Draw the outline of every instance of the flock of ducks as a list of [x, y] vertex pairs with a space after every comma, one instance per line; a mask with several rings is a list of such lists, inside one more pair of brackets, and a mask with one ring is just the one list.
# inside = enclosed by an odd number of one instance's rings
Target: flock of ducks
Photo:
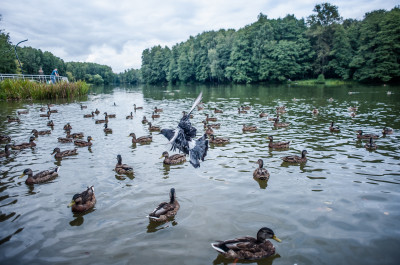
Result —
[[[258, 231], [256, 238], [250, 237], [244, 237], [212, 243], [212, 247], [228, 259], [235, 259], [253, 260], [272, 256], [275, 252], [275, 248], [268, 238], [281, 242], [270, 228], [264, 227]], [[165, 222], [176, 215], [180, 207], [176, 197], [175, 189], [171, 187], [169, 196], [170, 200], [159, 204], [148, 216], [150, 221], [159, 222]], [[84, 212], [93, 208], [96, 202], [94, 187], [90, 186], [82, 192], [74, 195], [69, 206], [73, 212]], [[11, 137], [7, 135], [0, 135], [0, 142], [7, 142], [4, 151], [0, 153], [0, 157], [8, 157], [11, 153], [10, 149], [19, 150], [36, 147], [34, 140], [41, 135], [51, 134], [51, 130], [40, 131], [33, 129], [28, 143], [11, 144]], [[31, 185], [45, 182], [57, 177], [61, 168], [57, 167], [55, 169], [45, 170], [35, 174], [28, 168], [24, 170], [20, 178], [27, 176], [26, 184]], [[221, 124], [215, 123], [218, 119], [205, 114], [204, 125], [204, 129], [210, 143], [217, 145], [230, 144], [230, 138], [216, 137], [213, 129], [219, 129]], [[73, 143], [77, 146], [91, 146], [93, 139], [88, 135], [85, 142], [83, 133], [71, 133], [72, 127], [68, 122], [64, 127], [66, 137], [59, 137], [58, 142], [63, 143]], [[164, 159], [163, 164], [174, 165], [186, 162], [186, 155], [180, 153], [171, 155], [165, 150], [159, 159]], [[253, 178], [264, 182], [269, 180], [270, 174], [265, 167], [262, 159], [257, 160], [258, 167], [253, 172]], [[372, 140], [380, 137], [375, 134], [365, 133], [361, 130], [357, 130], [357, 138], [370, 140], [364, 146], [368, 149], [376, 149], [378, 145]], [[285, 106], [278, 106], [276, 110], [276, 117], [271, 117], [267, 119], [273, 121], [273, 126], [280, 128], [290, 126], [290, 123], [281, 123], [279, 117], [286, 112]], [[119, 174], [133, 174], [133, 167], [122, 163], [122, 157], [119, 153], [115, 167], [115, 172]], [[307, 150], [302, 150], [301, 156], [293, 155], [282, 157], [283, 162], [299, 164], [307, 161]], [[290, 141], [273, 142], [275, 138], [271, 135], [267, 137], [269, 141], [268, 148], [273, 149], [289, 149]], [[78, 149], [66, 150], [62, 151], [57, 146], [51, 154], [57, 159], [78, 154]], [[94, 120], [96, 124], [104, 123], [104, 133], [112, 133], [112, 129], [108, 127], [109, 118], [116, 118], [115, 114], [104, 113], [105, 119]], [[132, 143], [148, 144], [153, 141], [151, 135], [138, 137], [131, 132]], [[148, 131], [161, 131], [160, 127], [152, 125], [144, 115], [141, 124], [148, 124]], [[39, 116], [50, 118], [53, 112], [57, 114], [57, 110], [51, 109], [51, 104], [41, 110], [47, 113]], [[252, 132], [257, 130], [257, 126], [243, 124], [242, 132]], [[152, 120], [159, 118], [163, 110], [155, 107], [152, 113]], [[82, 116], [85, 118], [93, 118], [101, 112], [98, 109]], [[329, 130], [335, 133], [340, 133], [340, 127], [331, 122]], [[240, 106], [238, 110], [239, 114], [244, 114], [252, 108], [248, 106]], [[21, 122], [18, 117], [7, 116], [8, 122]], [[385, 127], [382, 132], [385, 135], [393, 133], [393, 129]], [[268, 113], [260, 112], [259, 118], [269, 117]], [[199, 111], [204, 109], [203, 102], [196, 106]], [[214, 108], [214, 113], [224, 113], [221, 109]], [[356, 106], [348, 109], [354, 113], [358, 110]], [[16, 112], [20, 115], [27, 114], [28, 110]], [[134, 104], [134, 111], [144, 109]], [[125, 118], [133, 119], [133, 111]], [[50, 119], [47, 124], [51, 128], [54, 124]], [[312, 114], [317, 115], [319, 110], [313, 109]], [[86, 106], [81, 105], [81, 109], [86, 109]]]

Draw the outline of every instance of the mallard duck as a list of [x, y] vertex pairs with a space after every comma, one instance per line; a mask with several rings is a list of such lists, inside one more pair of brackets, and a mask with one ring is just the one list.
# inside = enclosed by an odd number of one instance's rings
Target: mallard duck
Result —
[[204, 107], [202, 103], [199, 103], [199, 105], [197, 105], [198, 112], [199, 111], [204, 109]]
[[106, 112], [104, 112], [105, 117], [108, 118], [116, 118], [116, 114], [109, 114]]
[[357, 138], [360, 139], [364, 139], [375, 138], [373, 139], [379, 138], [379, 136], [375, 134], [369, 133], [371, 134], [363, 134], [363, 132], [364, 131], [360, 130], [355, 131], [358, 133]]
[[213, 122], [217, 121], [217, 118], [215, 117], [209, 117], [209, 114], [205, 114], [207, 123], [209, 121], [215, 121]]
[[66, 133], [67, 133], [66, 138], [81, 139], [84, 137], [84, 133], [82, 132], [81, 132], [70, 134], [70, 130], [67, 130]]
[[103, 120], [95, 120], [95, 124], [99, 124], [108, 122], [108, 117], [109, 116], [105, 115], [105, 119]]
[[216, 137], [212, 134], [210, 136], [210, 143], [217, 144], [226, 144], [230, 142], [230, 139], [226, 138]]
[[353, 112], [349, 114], [351, 117], [355, 117], [357, 115], [355, 114], [357, 113]]
[[119, 174], [131, 174], [133, 173], [133, 169], [132, 167], [125, 164], [122, 164], [122, 159], [121, 155], [117, 155], [117, 161], [118, 161], [115, 167], [115, 171]]
[[137, 139], [135, 133], [130, 133], [129, 137], [132, 137], [132, 143], [148, 143], [152, 141], [152, 136], [148, 135], [150, 136], [142, 136], [138, 138]]
[[51, 120], [47, 122], [47, 126], [52, 127], [54, 126], [54, 124], [53, 120]]
[[17, 117], [12, 117], [8, 115], [8, 117], [7, 115], [8, 121], [9, 123], [13, 122], [17, 122], [20, 123], [20, 119]]
[[42, 112], [44, 112], [48, 109], [45, 107], [41, 107], [40, 110]]
[[51, 134], [51, 130], [48, 130], [38, 131], [35, 129], [34, 128], [31, 132], [36, 138], [40, 135], [47, 135]]
[[68, 129], [69, 131], [72, 130], [72, 125], [71, 127], [70, 123], [66, 123], [68, 124], [64, 125], [63, 129], [67, 131]]
[[104, 125], [104, 129], [103, 129], [105, 133], [112, 133], [112, 129], [110, 128], [108, 128], [108, 123], [105, 123]]
[[97, 115], [101, 112], [96, 108], [97, 109], [93, 112]]
[[363, 146], [366, 148], [372, 150], [376, 150], [377, 148], [377, 147], [376, 143], [373, 142], [373, 138], [371, 137], [370, 136], [370, 141]]
[[134, 106], [135, 113], [137, 111], [135, 110], [142, 109], [144, 108], [142, 107], [137, 107], [135, 103], [133, 106]]
[[91, 140], [93, 140], [91, 136], [88, 136], [87, 139], [87, 141], [81, 140], [75, 140], [74, 143], [75, 145], [80, 146], [91, 146], [92, 144]]
[[66, 138], [61, 137], [57, 138], [58, 140], [58, 142], [65, 143], [70, 143], [74, 140], [71, 138]]
[[7, 135], [0, 135], [0, 141], [3, 142], [10, 142], [11, 141], [11, 137]]
[[11, 145], [11, 148], [15, 150], [19, 150], [29, 148], [36, 146], [35, 142], [34, 144], [35, 137], [31, 136], [29, 139], [29, 143], [23, 143], [16, 145]]
[[160, 158], [160, 159], [165, 158], [163, 162], [164, 164], [169, 165], [179, 164], [185, 162], [186, 160], [186, 155], [184, 154], [175, 154], [171, 156], [168, 155], [170, 154], [166, 151], [165, 150]]
[[48, 112], [53, 113], [58, 113], [58, 110], [54, 109], [50, 109], [50, 107], [48, 107]]
[[159, 112], [163, 112], [163, 109], [155, 107], [154, 106], [154, 111], [155, 113]]
[[94, 113], [92, 110], [91, 114], [84, 114], [83, 117], [86, 118], [90, 118], [94, 117]]
[[149, 127], [149, 131], [161, 131], [161, 128], [157, 126], [152, 126], [152, 123], [150, 122], [148, 122]]
[[81, 109], [86, 109], [87, 107], [87, 106], [80, 104]]
[[130, 115], [126, 116], [126, 119], [133, 119], [133, 114], [134, 113], [130, 112]]
[[285, 105], [276, 107], [276, 110], [284, 110], [287, 108], [284, 106]]
[[298, 155], [286, 156], [281, 158], [284, 162], [295, 163], [303, 163], [307, 161], [307, 156], [306, 158], [307, 151], [305, 150], [303, 150], [301, 154], [301, 157], [297, 156]]
[[29, 110], [25, 110], [21, 111], [17, 111], [18, 116], [19, 115], [24, 114], [28, 114], [29, 112]]
[[170, 218], [176, 215], [180, 207], [179, 202], [177, 201], [174, 188], [171, 188], [170, 193], [170, 201], [168, 202], [163, 202], [158, 205], [148, 216], [151, 221], [162, 222], [166, 221]]
[[72, 200], [68, 206], [69, 207], [71, 207], [72, 212], [84, 212], [89, 210], [95, 206], [96, 200], [94, 192], [94, 186], [91, 186], [81, 193], [75, 194], [72, 199]]
[[208, 135], [214, 134], [213, 133], [213, 131], [210, 125], [207, 125], [207, 129], [205, 133]]
[[241, 110], [239, 107], [238, 109], [238, 113], [241, 114], [247, 114], [247, 111], [245, 110]]
[[349, 107], [348, 110], [353, 112], [358, 110], [358, 107], [356, 106], [352, 107]]
[[340, 132], [340, 130], [339, 126], [334, 126], [334, 122], [331, 122], [331, 126], [329, 128], [330, 131], [333, 132]]
[[53, 153], [51, 155], [55, 154], [54, 155], [54, 156], [56, 159], [64, 157], [73, 155], [77, 155], [77, 149], [70, 150], [66, 150], [61, 152], [59, 148], [57, 147], [58, 148], [54, 148]]
[[148, 122], [147, 118], [145, 117], [147, 116], [143, 116], [142, 123], [143, 124], [147, 124]]
[[34, 175], [33, 174], [32, 170], [29, 168], [25, 169], [22, 174], [19, 178], [23, 178], [26, 174], [28, 177], [25, 182], [25, 183], [29, 185], [41, 183], [45, 182], [54, 178], [58, 176], [59, 168], [60, 167], [57, 167], [53, 170], [45, 170], [38, 173]]
[[0, 153], [0, 157], [6, 157], [10, 155], [11, 153], [9, 149], [11, 146], [10, 144], [6, 144], [5, 147], [4, 153], [2, 150]]
[[210, 124], [206, 121], [205, 120], [201, 122], [205, 125], [204, 126], [205, 129], [208, 128], [209, 125], [211, 128], [219, 129], [221, 125], [220, 123], [216, 123]]
[[214, 113], [223, 113], [223, 111], [216, 108], [214, 108]]
[[312, 112], [313, 115], [317, 115], [319, 113], [318, 109], [314, 108]]
[[268, 115], [268, 113], [263, 112], [262, 111], [259, 115], [260, 118], [265, 117], [269, 116]]
[[279, 119], [276, 119], [274, 122], [273, 126], [276, 127], [286, 127], [290, 126], [290, 123], [287, 123], [279, 122]]
[[152, 119], [159, 118], [160, 118], [160, 115], [159, 114], [155, 114], [153, 111], [151, 118], [152, 116]]
[[282, 142], [273, 142], [273, 136], [268, 136], [269, 141], [270, 140], [269, 144], [269, 148], [276, 149], [282, 149], [289, 148], [290, 141]]
[[247, 125], [243, 124], [242, 131], [256, 131], [257, 129], [257, 127], [255, 126], [250, 126], [252, 125], [248, 126], [245, 126]]
[[255, 260], [265, 258], [275, 254], [275, 248], [271, 242], [266, 239], [273, 239], [281, 243], [281, 240], [275, 236], [274, 232], [270, 228], [264, 227], [259, 230], [257, 234], [257, 238], [251, 237], [249, 236], [222, 241], [218, 241], [211, 244], [212, 247], [226, 258], [230, 259], [249, 260]]
[[276, 117], [270, 117], [269, 116], [268, 121], [274, 121], [279, 120], [279, 114], [277, 114]]
[[383, 136], [384, 135], [389, 134], [393, 134], [393, 129], [392, 128], [384, 127], [382, 131]]
[[249, 106], [243, 106], [242, 104], [241, 109], [244, 110], [249, 110], [252, 108]]
[[263, 161], [264, 160], [260, 159], [256, 162], [259, 166], [253, 173], [253, 177], [260, 180], [267, 180], [268, 182], [269, 178], [270, 174], [269, 174], [268, 170], [263, 167]]

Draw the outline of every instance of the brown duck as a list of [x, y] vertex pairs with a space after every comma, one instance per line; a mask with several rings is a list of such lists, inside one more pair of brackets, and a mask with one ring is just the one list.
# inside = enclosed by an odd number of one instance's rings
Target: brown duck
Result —
[[185, 154], [175, 154], [171, 156], [168, 155], [170, 154], [166, 151], [165, 150], [160, 158], [160, 159], [164, 157], [164, 159], [163, 163], [167, 165], [173, 165], [182, 163], [186, 161], [186, 157]]
[[132, 137], [132, 143], [147, 143], [152, 142], [152, 136], [148, 135], [150, 136], [142, 136], [138, 138], [137, 139], [135, 133], [130, 133], [129, 137]]
[[74, 143], [75, 145], [83, 147], [84, 146], [91, 146], [92, 144], [91, 140], [93, 140], [91, 136], [88, 136], [87, 139], [87, 141], [81, 140], [75, 140]]
[[170, 193], [170, 201], [168, 202], [163, 202], [158, 205], [148, 216], [151, 221], [162, 222], [166, 221], [170, 218], [176, 215], [180, 207], [179, 202], [177, 201], [174, 188], [171, 188]]
[[227, 144], [231, 141], [228, 138], [216, 137], [212, 134], [210, 136], [210, 143], [217, 144]]
[[268, 136], [269, 141], [270, 140], [269, 144], [269, 148], [276, 149], [284, 149], [289, 147], [290, 141], [282, 142], [273, 142], [273, 136]]
[[57, 159], [62, 158], [68, 156], [77, 155], [77, 149], [70, 150], [60, 151], [60, 148], [56, 147], [58, 148], [54, 148], [52, 155], [54, 154], [54, 157]]
[[117, 155], [117, 163], [115, 167], [115, 171], [119, 174], [133, 174], [133, 169], [132, 167], [125, 164], [122, 164], [122, 159], [121, 155]]
[[297, 156], [298, 155], [286, 156], [281, 158], [284, 162], [295, 163], [303, 163], [307, 161], [307, 156], [306, 158], [307, 151], [305, 150], [303, 150], [301, 154], [301, 157]]
[[28, 177], [25, 182], [25, 183], [29, 185], [41, 183], [48, 181], [58, 176], [59, 168], [60, 167], [57, 167], [53, 170], [48, 170], [42, 171], [34, 175], [33, 174], [32, 170], [29, 168], [25, 169], [20, 177], [21, 178], [27, 175]]
[[30, 132], [36, 137], [38, 137], [40, 135], [47, 135], [51, 134], [51, 130], [48, 130], [38, 131], [35, 129], [34, 129]]
[[259, 166], [253, 173], [253, 177], [256, 179], [263, 180], [269, 180], [270, 174], [267, 169], [266, 170], [263, 166], [263, 161], [264, 160], [260, 159], [256, 162]]
[[29, 148], [34, 147], [37, 145], [34, 143], [35, 137], [31, 136], [29, 140], [29, 143], [23, 143], [16, 145], [12, 145], [11, 148], [15, 150], [19, 150]]
[[72, 200], [68, 206], [69, 207], [71, 207], [72, 212], [84, 212], [89, 210], [95, 206], [96, 200], [94, 192], [94, 186], [91, 186], [81, 193], [78, 193], [73, 196]]
[[379, 136], [375, 134], [369, 133], [371, 134], [363, 134], [363, 131], [361, 130], [357, 130], [359, 131], [355, 131], [358, 133], [357, 138], [360, 139], [364, 139], [375, 138], [373, 139], [379, 138]]
[[6, 144], [5, 146], [5, 150], [0, 152], [0, 157], [8, 157], [11, 153], [9, 149], [11, 146], [10, 144]]
[[150, 122], [148, 123], [149, 127], [149, 131], [161, 131], [161, 128], [157, 126], [152, 126], [152, 123]]
[[255, 126], [247, 126], [243, 124], [242, 131], [256, 131], [257, 129], [257, 127]]

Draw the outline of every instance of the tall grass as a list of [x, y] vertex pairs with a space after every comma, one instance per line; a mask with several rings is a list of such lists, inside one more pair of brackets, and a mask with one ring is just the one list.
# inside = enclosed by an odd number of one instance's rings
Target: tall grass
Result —
[[309, 80], [305, 80], [291, 81], [290, 84], [300, 85], [305, 86], [315, 86], [319, 85], [332, 86], [349, 85], [353, 85], [358, 83], [356, 81], [348, 80], [329, 79], [320, 80], [318, 79], [311, 79]]
[[69, 98], [73, 98], [85, 95], [87, 95], [88, 91], [90, 87], [87, 83], [83, 81], [73, 82], [74, 83], [61, 82], [54, 84], [38, 83], [33, 81], [25, 80], [18, 80], [6, 79], [0, 82], [0, 99], [5, 100], [38, 99], [48, 99]]

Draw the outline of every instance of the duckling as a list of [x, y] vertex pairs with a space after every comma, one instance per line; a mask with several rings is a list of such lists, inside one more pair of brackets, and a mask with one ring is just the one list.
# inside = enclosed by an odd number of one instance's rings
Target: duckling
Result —
[[210, 136], [210, 143], [217, 144], [228, 144], [230, 141], [231, 140], [227, 138], [215, 137], [212, 133]]
[[117, 157], [117, 161], [118, 161], [115, 167], [115, 171], [119, 174], [131, 174], [133, 173], [133, 169], [132, 167], [125, 164], [122, 164], [122, 158], [120, 154], [118, 154]]
[[281, 158], [284, 162], [295, 163], [303, 163], [307, 161], [307, 156], [306, 158], [307, 151], [305, 150], [303, 150], [301, 154], [301, 157], [297, 156], [298, 155], [286, 156]]
[[75, 140], [74, 143], [75, 145], [80, 146], [91, 146], [92, 144], [91, 140], [93, 140], [91, 136], [88, 136], [87, 139], [87, 141], [81, 140]]
[[112, 133], [112, 129], [110, 128], [108, 128], [108, 123], [105, 123], [104, 126], [104, 132], [107, 133]]
[[318, 109], [314, 108], [312, 112], [313, 115], [317, 115], [319, 113]]
[[290, 123], [285, 123], [279, 122], [279, 119], [276, 119], [274, 122], [273, 126], [276, 127], [286, 127], [290, 126]]
[[87, 106], [80, 104], [80, 108], [82, 109], [86, 109], [87, 107]]
[[238, 113], [241, 114], [247, 114], [247, 111], [245, 110], [241, 110], [239, 107], [238, 109]]
[[257, 127], [255, 126], [246, 126], [244, 123], [243, 126], [242, 130], [243, 132], [246, 131], [256, 131], [257, 129]]
[[149, 131], [161, 131], [161, 128], [157, 126], [152, 126], [152, 123], [150, 122], [148, 122], [149, 127]]
[[143, 109], [143, 107], [137, 107], [135, 103], [133, 106], [134, 106], [134, 110], [136, 113], [136, 110], [141, 109]]
[[265, 117], [269, 116], [268, 115], [268, 113], [263, 112], [262, 111], [259, 115], [260, 118]]
[[72, 212], [84, 212], [89, 210], [95, 206], [96, 200], [94, 192], [94, 186], [91, 186], [81, 193], [78, 193], [73, 196], [72, 200], [68, 206], [69, 207], [71, 207]]
[[137, 139], [135, 133], [130, 133], [130, 135], [128, 136], [132, 137], [132, 143], [148, 143], [152, 141], [152, 136], [148, 135], [150, 136], [142, 136], [138, 138]]
[[284, 142], [273, 142], [273, 136], [268, 136], [269, 141], [270, 140], [269, 144], [269, 148], [276, 149], [282, 149], [289, 148], [290, 141]]
[[369, 133], [371, 134], [363, 134], [363, 131], [361, 130], [357, 130], [359, 131], [355, 131], [358, 133], [357, 138], [360, 139], [364, 139], [375, 138], [373, 139], [379, 138], [379, 136], [375, 134]]
[[244, 110], [249, 110], [252, 108], [249, 106], [243, 106], [242, 104], [241, 109]]
[[215, 121], [213, 122], [217, 121], [217, 118], [215, 117], [209, 117], [209, 114], [205, 114], [207, 123], [209, 121]]
[[59, 168], [60, 167], [57, 167], [53, 170], [45, 170], [38, 173], [34, 175], [33, 174], [32, 170], [29, 168], [25, 169], [22, 174], [19, 178], [23, 178], [26, 174], [28, 177], [25, 182], [25, 183], [29, 185], [41, 183], [45, 182], [54, 178], [58, 176]]
[[133, 114], [134, 113], [130, 112], [130, 115], [126, 116], [126, 119], [133, 119]]
[[54, 124], [53, 120], [51, 120], [47, 122], [47, 126], [52, 127], [54, 126]]
[[208, 135], [210, 135], [214, 133], [210, 125], [207, 125], [207, 129], [205, 133]]
[[17, 122], [20, 123], [20, 119], [17, 117], [12, 117], [8, 115], [8, 117], [7, 115], [8, 121], [9, 123], [13, 122]]
[[253, 176], [255, 179], [264, 180], [268, 181], [270, 176], [270, 174], [267, 169], [266, 170], [263, 166], [263, 161], [262, 159], [258, 159], [258, 161], [256, 162], [259, 166], [255, 171], [254, 169]]
[[86, 118], [90, 118], [94, 117], [94, 113], [92, 110], [91, 114], [84, 114], [83, 117]]
[[223, 111], [216, 108], [214, 108], [214, 113], [223, 113]]
[[159, 118], [160, 118], [160, 115], [159, 114], [155, 114], [153, 111], [152, 115], [152, 119]]
[[163, 162], [164, 164], [169, 165], [173, 165], [182, 163], [186, 161], [186, 155], [184, 154], [175, 154], [171, 156], [168, 155], [170, 154], [166, 151], [165, 150], [160, 158], [160, 159], [164, 157], [165, 158]]
[[11, 141], [11, 137], [7, 135], [0, 135], [0, 142], [10, 142]]
[[53, 153], [51, 155], [55, 154], [54, 155], [54, 157], [57, 159], [62, 158], [67, 156], [76, 155], [77, 155], [77, 149], [70, 150], [66, 150], [61, 152], [59, 148], [57, 147], [58, 148], [54, 148]]
[[34, 147], [37, 145], [34, 143], [35, 137], [31, 136], [29, 139], [29, 143], [23, 143], [16, 145], [15, 144], [10, 147], [14, 150], [18, 150]]
[[159, 112], [163, 112], [163, 109], [160, 108], [160, 109], [156, 107], [155, 106], [154, 111], [155, 113]]
[[334, 122], [331, 122], [331, 126], [329, 128], [330, 131], [333, 132], [340, 132], [340, 130], [339, 126], [334, 126]]
[[382, 134], [385, 135], [389, 134], [393, 134], [393, 129], [392, 128], [384, 127], [382, 131]]
[[106, 112], [104, 112], [105, 117], [110, 118], [116, 118], [116, 114], [109, 114]]
[[93, 112], [97, 115], [101, 112], [96, 108], [97, 109]]
[[148, 122], [147, 118], [145, 117], [147, 116], [143, 116], [142, 123], [143, 124], [147, 124]]
[[47, 135], [51, 134], [51, 130], [48, 130], [38, 131], [35, 129], [34, 128], [31, 132], [36, 138], [40, 135]]
[[64, 125], [63, 129], [67, 131], [68, 130], [72, 130], [72, 125], [71, 127], [70, 123], [66, 123], [68, 124]]
[[363, 146], [367, 149], [374, 150], [378, 149], [377, 148], [377, 147], [376, 143], [373, 142], [373, 138], [371, 136], [370, 139], [369, 143], [367, 143]]
[[21, 111], [17, 111], [18, 116], [19, 115], [24, 114], [28, 114], [29, 112], [29, 110], [25, 110]]
[[6, 144], [5, 147], [4, 153], [2, 150], [0, 153], [0, 157], [8, 157], [11, 153], [9, 149], [11, 146], [10, 144]]
[[158, 205], [153, 211], [153, 212], [148, 215], [150, 221], [163, 222], [176, 215], [178, 210], [179, 210], [180, 206], [179, 202], [176, 200], [175, 189], [171, 187], [170, 194], [170, 201], [168, 202], [163, 202]]
[[275, 254], [275, 248], [271, 242], [265, 239], [273, 239], [280, 243], [281, 241], [274, 233], [271, 229], [266, 227], [262, 227], [257, 234], [257, 239], [249, 236], [222, 241], [218, 241], [211, 244], [212, 247], [226, 258], [230, 259], [249, 260], [255, 260], [265, 258]]

